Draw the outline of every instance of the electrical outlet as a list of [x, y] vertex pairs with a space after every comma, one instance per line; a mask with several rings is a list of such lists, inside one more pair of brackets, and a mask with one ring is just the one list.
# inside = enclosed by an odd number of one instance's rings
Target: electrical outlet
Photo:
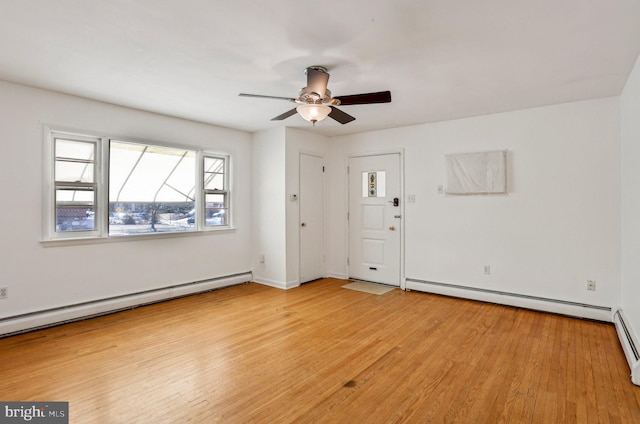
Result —
[[8, 298], [8, 287], [0, 287], [0, 299], [4, 299]]
[[591, 291], [595, 291], [596, 289], [596, 284], [595, 280], [587, 280], [587, 290]]

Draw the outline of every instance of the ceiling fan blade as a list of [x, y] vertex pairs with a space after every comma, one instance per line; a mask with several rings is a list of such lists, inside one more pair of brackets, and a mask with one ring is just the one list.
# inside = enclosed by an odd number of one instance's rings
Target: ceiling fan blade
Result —
[[344, 96], [335, 96], [334, 98], [339, 100], [341, 105], [355, 105], [362, 104], [385, 103], [391, 103], [391, 95], [390, 91], [384, 91], [380, 92], [350, 95]]
[[348, 114], [333, 106], [330, 106], [332, 110], [329, 114], [328, 116], [342, 124], [345, 124], [350, 122], [356, 119], [356, 118]]
[[275, 117], [270, 120], [273, 121], [283, 120], [297, 113], [297, 109], [295, 108], [292, 109]]
[[260, 98], [271, 99], [276, 99], [287, 100], [293, 102], [296, 100], [294, 98], [284, 97], [274, 96], [262, 95], [252, 94], [240, 93], [239, 96], [244, 97]]
[[320, 95], [320, 97], [324, 97], [329, 78], [329, 75], [324, 68], [316, 67], [306, 67], [307, 81], [307, 88], [309, 92], [314, 92]]

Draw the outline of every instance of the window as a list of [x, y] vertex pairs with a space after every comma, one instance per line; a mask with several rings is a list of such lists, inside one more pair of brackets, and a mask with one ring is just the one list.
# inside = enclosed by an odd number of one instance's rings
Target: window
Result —
[[82, 138], [70, 139], [60, 136], [54, 136], [54, 151], [54, 209], [55, 232], [96, 231], [95, 217], [97, 198], [97, 168], [96, 164], [99, 140]]
[[51, 212], [47, 212], [46, 239], [122, 236], [163, 233], [190, 232], [230, 227], [229, 157], [190, 149], [55, 132], [51, 131], [49, 141], [51, 186], [47, 203]]
[[208, 227], [222, 226], [227, 225], [228, 219], [228, 206], [229, 202], [228, 197], [226, 170], [226, 158], [222, 157], [204, 156], [204, 168], [203, 182], [205, 201], [205, 226]]
[[362, 197], [386, 197], [386, 171], [363, 171], [362, 174]]

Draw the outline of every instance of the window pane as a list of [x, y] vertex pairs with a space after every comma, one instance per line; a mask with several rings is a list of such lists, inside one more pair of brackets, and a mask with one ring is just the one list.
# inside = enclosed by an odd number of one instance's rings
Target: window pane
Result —
[[204, 188], [207, 190], [224, 190], [224, 174], [215, 174], [205, 173], [205, 181]]
[[362, 197], [386, 197], [386, 171], [366, 171], [362, 173]]
[[72, 162], [56, 160], [55, 167], [55, 181], [72, 182], [94, 182], [94, 166], [92, 163]]
[[95, 155], [95, 143], [93, 142], [74, 141], [61, 139], [55, 139], [55, 153], [56, 159], [63, 158], [68, 158], [90, 161], [94, 161]]
[[227, 225], [227, 214], [228, 208], [226, 202], [226, 194], [205, 194], [205, 227]]
[[55, 139], [55, 181], [86, 182], [94, 182], [94, 168], [96, 144], [92, 142], [75, 141], [60, 139]]
[[68, 187], [60, 188], [60, 187], [56, 189], [56, 206], [93, 206], [95, 203], [95, 191], [91, 188], [84, 188]]
[[95, 229], [95, 192], [93, 188], [81, 187], [58, 187], [55, 192], [56, 214], [55, 218], [56, 226], [56, 232], [77, 231], [87, 231]]
[[195, 227], [195, 200], [194, 196], [196, 172], [195, 160], [196, 156], [194, 151], [131, 143], [110, 141], [110, 182], [109, 235], [143, 234], [148, 233], [193, 231]]
[[80, 208], [74, 207], [73, 208], [57, 207], [56, 210], [56, 232], [77, 231], [86, 231], [95, 230], [95, 222], [94, 218], [95, 214], [95, 208], [93, 207]]
[[208, 157], [204, 157], [204, 168], [205, 172], [224, 173], [224, 159], [220, 158]]
[[224, 171], [224, 163], [225, 163], [224, 159], [220, 158], [204, 157], [204, 188], [208, 190], [225, 190]]

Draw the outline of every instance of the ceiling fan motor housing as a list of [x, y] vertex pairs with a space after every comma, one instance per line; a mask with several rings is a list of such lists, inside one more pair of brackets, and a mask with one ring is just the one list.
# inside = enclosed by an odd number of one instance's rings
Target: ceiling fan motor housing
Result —
[[324, 95], [309, 90], [308, 87], [305, 87], [300, 90], [299, 95], [295, 102], [301, 104], [325, 104], [338, 105], [340, 104], [339, 100], [331, 98], [331, 90], [325, 89]]

